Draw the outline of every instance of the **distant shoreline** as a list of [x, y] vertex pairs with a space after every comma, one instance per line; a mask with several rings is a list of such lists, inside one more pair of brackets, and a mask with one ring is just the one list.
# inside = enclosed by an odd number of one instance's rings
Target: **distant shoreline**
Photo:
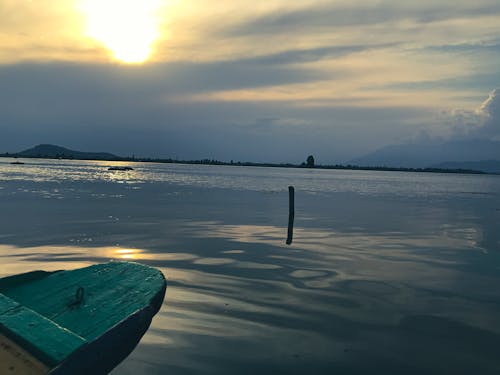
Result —
[[461, 169], [425, 168], [386, 167], [384, 166], [370, 167], [372, 166], [343, 165], [339, 164], [331, 165], [323, 165], [307, 166], [306, 164], [280, 163], [234, 162], [226, 162], [213, 159], [189, 160], [145, 158], [125, 157], [118, 157], [110, 159], [106, 159], [65, 157], [52, 157], [47, 155], [29, 156], [5, 153], [0, 155], [0, 157], [5, 158], [40, 159], [65, 160], [91, 160], [113, 162], [132, 162], [153, 163], [176, 164], [199, 165], [243, 166], [259, 167], [278, 168], [316, 169], [333, 170], [355, 170], [378, 171], [412, 172], [415, 173], [439, 173], [462, 174], [495, 174], [477, 170]]

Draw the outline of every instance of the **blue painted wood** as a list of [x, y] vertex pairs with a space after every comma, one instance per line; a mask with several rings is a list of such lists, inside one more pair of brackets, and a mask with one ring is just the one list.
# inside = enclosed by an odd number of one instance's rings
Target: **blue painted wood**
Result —
[[83, 345], [87, 343], [87, 341], [24, 306], [19, 305], [5, 312], [0, 315], [0, 329], [5, 335], [13, 340], [28, 351], [32, 353], [44, 363], [50, 366], [54, 366], [61, 362], [72, 353]]
[[[135, 263], [125, 262], [111, 262], [69, 271], [60, 271], [53, 273], [34, 272], [0, 280], [0, 309], [0, 315], [4, 309], [5, 318], [0, 318], [0, 327], [47, 364], [56, 365], [52, 373], [84, 373], [90, 371], [109, 371], [128, 355], [149, 327], [152, 318], [158, 311], [161, 306], [166, 288], [166, 282], [162, 273], [156, 269]], [[36, 324], [37, 331], [44, 332], [45, 340], [28, 332], [31, 324]], [[50, 347], [58, 348], [60, 354], [54, 354]], [[36, 347], [32, 342], [43, 342]]]
[[54, 271], [50, 272], [42, 271], [32, 271], [26, 273], [14, 275], [2, 278], [0, 278], [0, 291], [9, 289], [10, 288], [38, 280], [46, 277], [53, 273], [59, 272], [61, 271]]
[[20, 306], [19, 303], [16, 302], [6, 296], [5, 296], [2, 294], [0, 294], [0, 315], [19, 306]]

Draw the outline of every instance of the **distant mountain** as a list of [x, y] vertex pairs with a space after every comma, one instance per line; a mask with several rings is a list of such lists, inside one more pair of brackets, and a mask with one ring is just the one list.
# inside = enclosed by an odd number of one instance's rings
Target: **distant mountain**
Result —
[[482, 171], [487, 173], [491, 173], [500, 174], [500, 160], [484, 160], [482, 161], [455, 162], [446, 162], [437, 164], [432, 166], [433, 168], [446, 169], [462, 169]]
[[469, 140], [451, 141], [443, 142], [431, 141], [427, 143], [413, 143], [387, 146], [376, 151], [356, 159], [350, 161], [349, 164], [361, 166], [377, 166], [398, 167], [421, 168], [431, 167], [443, 163], [451, 161], [456, 162], [472, 162], [488, 160], [500, 160], [500, 142], [480, 139]]
[[22, 157], [57, 158], [72, 159], [95, 160], [117, 160], [122, 159], [117, 156], [110, 153], [98, 152], [84, 152], [71, 150], [66, 148], [54, 145], [46, 144], [42, 144], [15, 154], [15, 156]]

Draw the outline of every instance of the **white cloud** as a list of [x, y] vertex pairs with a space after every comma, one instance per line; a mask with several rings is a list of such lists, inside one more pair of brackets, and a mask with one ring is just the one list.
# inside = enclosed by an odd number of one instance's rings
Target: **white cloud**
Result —
[[496, 140], [500, 140], [500, 90], [495, 88], [490, 94], [488, 98], [481, 106], [479, 110], [481, 115], [484, 119], [484, 123], [480, 130], [481, 133], [490, 138]]
[[475, 110], [454, 110], [447, 114], [452, 130], [452, 138], [482, 138], [494, 140], [500, 140], [500, 90], [496, 89], [491, 92], [486, 100]]

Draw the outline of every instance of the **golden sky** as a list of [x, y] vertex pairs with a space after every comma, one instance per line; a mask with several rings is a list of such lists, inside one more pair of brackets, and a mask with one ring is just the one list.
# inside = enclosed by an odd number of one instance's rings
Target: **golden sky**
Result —
[[[359, 97], [361, 105], [379, 105], [387, 100], [397, 105], [407, 105], [403, 96], [414, 105], [431, 105], [440, 93], [433, 91], [433, 95], [421, 95], [421, 91], [394, 87], [389, 91], [386, 87], [466, 77], [473, 71], [491, 69], [492, 63], [472, 53], [460, 53], [460, 47], [496, 45], [500, 32], [500, 19], [497, 2], [484, 0], [476, 2], [462, 1], [420, 1], [416, 3], [403, 1], [342, 1], [301, 0], [293, 2], [277, 0], [256, 1], [238, 0], [227, 1], [171, 0], [0, 0], [2, 20], [0, 27], [0, 63], [7, 64], [29, 61], [68, 61], [82, 63], [160, 63], [176, 61], [199, 62], [231, 61], [283, 56], [283, 64], [322, 75], [321, 82], [295, 83], [267, 87], [262, 90], [243, 90], [217, 91], [194, 95], [193, 100], [296, 100], [309, 104], [330, 102], [334, 106], [339, 99]], [[471, 105], [470, 97], [486, 94], [475, 88], [464, 88], [460, 93], [447, 97], [446, 104]]]
[[[65, 69], [73, 70], [64, 77], [82, 78], [65, 86], [75, 89], [73, 97], [86, 90], [112, 93], [115, 98], [129, 98], [130, 102], [145, 107], [191, 105], [198, 109], [212, 106], [221, 119], [213, 122], [261, 123], [264, 118], [275, 124], [314, 124], [326, 128], [331, 115], [316, 119], [322, 108], [373, 110], [394, 110], [400, 120], [393, 119], [400, 139], [421, 128], [429, 128], [441, 135], [451, 132], [453, 120], [441, 121], [448, 114], [455, 119], [457, 113], [469, 113], [460, 119], [472, 117], [491, 91], [500, 85], [500, 2], [496, 0], [422, 0], [418, 1], [384, 0], [255, 0], [0, 0], [0, 78], [3, 69], [8, 84], [14, 84], [12, 70], [29, 64], [31, 72], [43, 67], [58, 78]], [[231, 114], [224, 109], [233, 102], [247, 113]], [[344, 122], [361, 127], [364, 119], [374, 117], [366, 113], [363, 118]], [[26, 93], [40, 90], [26, 81]], [[72, 101], [69, 106], [90, 105], [86, 102]], [[203, 122], [207, 114], [188, 122]], [[133, 98], [135, 88], [145, 95]], [[100, 79], [93, 87], [89, 86], [92, 79]], [[291, 113], [295, 115], [284, 118], [282, 113]], [[250, 112], [255, 114], [253, 119], [246, 118]], [[58, 122], [64, 118], [53, 115]]]

